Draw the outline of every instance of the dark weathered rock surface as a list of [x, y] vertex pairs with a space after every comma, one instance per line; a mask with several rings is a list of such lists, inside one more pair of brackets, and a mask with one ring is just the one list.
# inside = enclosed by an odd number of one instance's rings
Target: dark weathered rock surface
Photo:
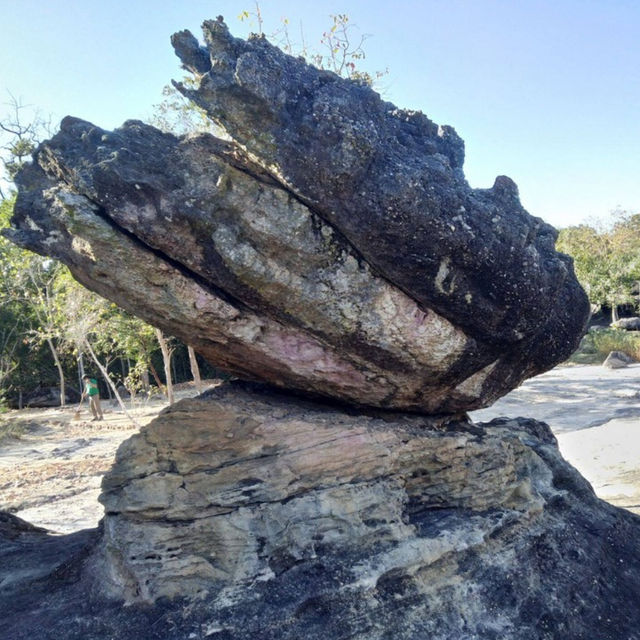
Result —
[[[562, 459], [548, 426], [528, 419], [500, 419], [483, 425], [380, 412], [362, 415], [235, 383], [168, 409], [121, 448], [115, 467], [102, 486], [106, 514], [101, 538], [70, 560], [59, 536], [58, 550], [68, 561], [47, 577], [15, 579], [0, 591], [0, 634], [3, 638], [130, 639], [224, 638], [228, 640], [356, 639], [361, 640], [581, 639], [618, 640], [640, 638], [640, 519], [597, 499], [582, 477]], [[0, 566], [7, 567], [7, 542], [0, 543]], [[23, 536], [44, 535], [18, 531], [11, 541], [14, 550]]]
[[[9, 401], [10, 408], [19, 408], [26, 407], [39, 408], [60, 406], [60, 387], [38, 387], [30, 393], [24, 395], [21, 399], [15, 398]], [[73, 389], [69, 389], [65, 391], [65, 399], [67, 403], [72, 402], [77, 402], [80, 398], [80, 394]]]
[[527, 377], [547, 369], [568, 356], [577, 344], [588, 312], [587, 299], [575, 279], [569, 259], [554, 251], [555, 230], [521, 208], [514, 183], [502, 176], [491, 189], [473, 190], [462, 174], [463, 144], [451, 127], [438, 126], [419, 113], [403, 111], [384, 101], [373, 91], [287, 56], [260, 38], [246, 42], [232, 38], [222, 22], [205, 22], [206, 51], [187, 31], [175, 35], [174, 44], [185, 65], [200, 77], [200, 89], [185, 92], [223, 126], [234, 142], [224, 142], [208, 135], [178, 138], [134, 121], [111, 133], [75, 118], [65, 118], [58, 134], [39, 148], [34, 165], [21, 172], [12, 239], [21, 245], [62, 259], [82, 283], [189, 343], [217, 365], [239, 376], [365, 405], [432, 413], [455, 413], [489, 404]]
[[[521, 207], [515, 183], [501, 175], [490, 190], [470, 189], [463, 177], [464, 144], [451, 127], [437, 125], [418, 112], [402, 110], [380, 99], [377, 93], [327, 72], [321, 72], [285, 54], [261, 37], [247, 42], [231, 37], [223, 22], [210, 20], [202, 25], [211, 60], [209, 66], [193, 66], [187, 53], [196, 45], [190, 32], [175, 33], [173, 42], [185, 65], [200, 80], [197, 91], [175, 85], [201, 107], [281, 183], [311, 207], [314, 213], [340, 230], [361, 255], [385, 277], [427, 307], [437, 311], [477, 338], [502, 345], [522, 342], [545, 326], [556, 339], [545, 344], [557, 355], [566, 336], [579, 332], [586, 315], [586, 298], [571, 276], [567, 258], [554, 253], [555, 230], [538, 218], [533, 218]], [[544, 360], [542, 345], [534, 345], [534, 357]]]
[[[3, 613], [4, 620], [0, 623], [0, 636], [7, 639], [20, 636], [22, 632], [31, 628], [29, 621], [24, 619], [25, 610], [36, 608], [36, 603], [40, 603], [52, 583], [64, 584], [70, 578], [72, 583], [79, 581], [78, 565], [93, 547], [98, 536], [96, 530], [84, 530], [65, 536], [55, 535], [42, 528], [34, 526], [24, 520], [4, 511], [0, 511], [0, 609]], [[16, 627], [13, 632], [3, 633], [2, 626], [8, 617]], [[40, 622], [34, 627], [37, 631]]]

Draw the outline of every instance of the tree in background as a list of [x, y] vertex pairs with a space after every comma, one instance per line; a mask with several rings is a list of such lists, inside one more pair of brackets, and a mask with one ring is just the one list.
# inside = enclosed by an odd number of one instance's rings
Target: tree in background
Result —
[[159, 328], [155, 328], [156, 337], [161, 350], [163, 361], [166, 384], [166, 395], [170, 405], [174, 403], [173, 378], [171, 368], [171, 360], [173, 353], [173, 349], [170, 345], [169, 339], [167, 339]]
[[86, 289], [73, 281], [74, 285], [66, 288], [63, 300], [61, 304], [65, 321], [64, 327], [66, 340], [75, 347], [76, 354], [87, 353], [102, 375], [107, 387], [113, 395], [127, 417], [137, 426], [140, 426], [128, 411], [116, 386], [108, 372], [108, 361], [102, 362], [99, 356], [102, 351], [102, 357], [113, 358], [112, 340], [113, 332], [109, 331], [109, 323], [114, 314], [119, 313], [116, 306]]
[[[21, 356], [24, 354], [28, 331], [32, 325], [32, 314], [30, 309], [16, 292], [17, 288], [15, 284], [20, 276], [22, 265], [25, 260], [25, 253], [0, 235], [0, 401], [4, 400], [6, 395], [12, 390], [16, 379], [20, 378], [22, 373]], [[10, 218], [13, 207], [14, 197], [0, 201], [0, 226], [5, 226]]]
[[[58, 290], [59, 276], [64, 268], [57, 261], [23, 250], [0, 236], [0, 301], [4, 310], [2, 322], [14, 322], [11, 335], [28, 348], [26, 354], [14, 344], [12, 348], [18, 359], [11, 371], [19, 373], [31, 367], [25, 366], [25, 356], [33, 355], [41, 344], [47, 345], [58, 372], [60, 405], [64, 406], [66, 398], [65, 375], [60, 353], [63, 346]], [[8, 226], [15, 201], [15, 194], [11, 186], [13, 178], [22, 166], [29, 161], [40, 139], [50, 133], [50, 124], [35, 110], [10, 94], [10, 116], [0, 123], [0, 155], [3, 171], [3, 182], [9, 186], [0, 190], [0, 228]], [[40, 379], [37, 369], [31, 372], [31, 378], [14, 374], [13, 387], [17, 382], [19, 397], [22, 393], [23, 385]], [[2, 390], [7, 391], [7, 379], [2, 380]], [[3, 350], [12, 349], [4, 339]], [[6, 326], [0, 333], [7, 337]]]
[[570, 255], [573, 259], [577, 277], [589, 296], [590, 301], [595, 309], [605, 306], [611, 309], [612, 321], [618, 320], [618, 307], [627, 304], [638, 304], [637, 290], [640, 279], [640, 214], [629, 214], [625, 212], [618, 212], [613, 227], [606, 229], [599, 229], [585, 224], [566, 228], [560, 231], [557, 246], [558, 250]]
[[31, 307], [34, 321], [29, 329], [30, 340], [34, 343], [45, 343], [49, 348], [58, 373], [59, 379], [60, 406], [64, 406], [66, 402], [65, 375], [61, 360], [61, 352], [66, 346], [64, 338], [64, 327], [65, 319], [60, 306], [60, 288], [65, 284], [61, 277], [64, 267], [57, 261], [47, 260], [35, 255], [29, 255], [20, 275], [14, 282], [20, 286], [15, 294], [24, 296], [24, 302]]
[[[155, 105], [153, 113], [149, 119], [150, 124], [163, 131], [172, 133], [176, 135], [182, 135], [195, 132], [207, 132], [220, 136], [220, 132], [216, 126], [208, 117], [203, 109], [187, 100], [171, 85], [166, 85], [161, 92], [164, 98], [161, 102]], [[195, 89], [195, 82], [192, 76], [185, 76], [182, 80], [184, 86]]]
[[[30, 161], [31, 156], [37, 146], [38, 142], [51, 134], [51, 120], [43, 117], [40, 112], [29, 105], [24, 104], [22, 100], [9, 93], [9, 99], [5, 104], [9, 109], [11, 115], [4, 120], [0, 121], [0, 160], [4, 174], [0, 183], [10, 184], [18, 171], [25, 163]], [[5, 188], [0, 188], [0, 198], [3, 200], [11, 197], [11, 193]]]
[[[291, 30], [291, 24], [289, 18], [282, 18], [279, 25], [269, 31], [265, 31], [265, 21], [260, 4], [254, 1], [253, 10], [243, 10], [237, 18], [242, 22], [248, 22], [257, 34], [265, 37], [289, 55], [301, 56], [308, 62], [318, 68], [331, 71], [342, 77], [372, 86], [388, 73], [388, 69], [371, 73], [362, 69], [361, 64], [366, 58], [364, 43], [370, 36], [366, 34], [360, 34], [356, 25], [352, 22], [347, 14], [329, 14], [330, 24], [314, 46], [309, 46], [301, 23], [298, 36], [294, 36]], [[178, 135], [195, 132], [206, 132], [225, 137], [222, 131], [209, 119], [204, 110], [189, 101], [171, 85], [166, 85], [163, 89], [164, 99], [156, 105], [149, 121], [153, 126]], [[181, 79], [181, 83], [188, 88], [196, 88], [196, 82], [190, 74]]]
[[202, 383], [199, 365], [198, 365], [196, 353], [193, 347], [187, 344], [188, 355], [190, 364], [190, 367], [195, 387], [198, 394], [202, 392]]
[[240, 21], [248, 21], [251, 26], [256, 27], [258, 35], [263, 35], [286, 53], [295, 56], [301, 56], [311, 64], [321, 69], [331, 71], [342, 77], [374, 86], [375, 82], [388, 73], [387, 69], [370, 73], [359, 68], [366, 55], [364, 43], [371, 35], [359, 33], [357, 26], [352, 23], [348, 14], [330, 14], [329, 18], [331, 22], [328, 29], [323, 32], [316, 46], [309, 47], [304, 33], [303, 24], [299, 25], [299, 40], [293, 36], [289, 18], [281, 18], [280, 26], [269, 33], [264, 32], [264, 20], [259, 2], [254, 2], [253, 11], [245, 10], [238, 16]]

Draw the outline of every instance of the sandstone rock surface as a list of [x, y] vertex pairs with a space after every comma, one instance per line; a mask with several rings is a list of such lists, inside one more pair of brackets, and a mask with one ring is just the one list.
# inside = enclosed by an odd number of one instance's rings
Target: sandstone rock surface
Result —
[[620, 351], [611, 351], [603, 363], [602, 367], [603, 366], [610, 369], [617, 369], [626, 367], [636, 362], [633, 358], [624, 352]]
[[501, 638], [523, 640], [631, 637], [640, 626], [640, 542], [638, 517], [598, 501], [589, 485], [561, 457], [547, 425], [523, 418], [473, 425], [463, 412], [487, 405], [525, 379], [562, 361], [577, 345], [588, 314], [588, 303], [574, 276], [570, 260], [554, 250], [555, 230], [522, 209], [514, 182], [501, 175], [491, 189], [470, 189], [462, 172], [464, 146], [454, 130], [382, 101], [374, 91], [285, 55], [261, 38], [236, 40], [219, 19], [204, 23], [205, 48], [187, 31], [173, 36], [174, 49], [198, 82], [194, 90], [177, 85], [224, 129], [228, 141], [206, 134], [177, 137], [132, 120], [111, 133], [76, 118], [65, 117], [58, 134], [38, 148], [34, 163], [21, 172], [11, 238], [18, 244], [63, 260], [82, 283], [195, 347], [216, 365], [251, 382], [235, 382], [171, 407], [119, 448], [115, 465], [103, 482], [104, 519], [96, 536], [76, 537], [65, 553], [59, 541], [17, 525], [0, 530], [0, 557], [15, 560], [36, 538], [53, 551], [45, 567], [0, 585], [0, 636], [11, 638], [159, 638], [390, 640]]
[[498, 419], [486, 424], [380, 412], [349, 412], [238, 382], [170, 408], [120, 448], [115, 466], [104, 482], [102, 500], [107, 510], [99, 538], [80, 551], [51, 540], [39, 532], [13, 530], [8, 544], [0, 527], [0, 564], [35, 535], [44, 549], [56, 544], [64, 563], [49, 561], [56, 569], [49, 575], [16, 579], [0, 590], [0, 634], [14, 640], [64, 637], [68, 640], [223, 638], [227, 640], [321, 640], [452, 640], [490, 639], [535, 640], [598, 638], [609, 640], [634, 639], [640, 626], [640, 519], [597, 499], [582, 477], [562, 459], [547, 425], [527, 419]]
[[63, 260], [80, 282], [192, 345], [213, 363], [237, 376], [362, 405], [431, 413], [456, 413], [489, 404], [524, 380], [566, 358], [576, 346], [588, 314], [587, 298], [575, 279], [569, 258], [554, 251], [555, 230], [522, 209], [514, 183], [502, 176], [491, 189], [470, 189], [463, 176], [464, 145], [451, 127], [437, 125], [420, 113], [396, 109], [371, 89], [310, 66], [279, 51], [263, 39], [236, 40], [220, 20], [204, 23], [205, 49], [186, 31], [173, 36], [177, 53], [199, 80], [198, 90], [180, 89], [208, 112], [232, 140], [227, 142], [206, 134], [179, 138], [134, 121], [111, 133], [74, 117], [64, 119], [59, 133], [37, 150], [34, 163], [18, 177], [19, 195], [10, 238], [25, 247]]
[[149, 426], [121, 445], [113, 469], [104, 477], [101, 501], [105, 507], [105, 540], [111, 576], [115, 581], [113, 594], [125, 594], [129, 600], [153, 601], [162, 596], [194, 595], [270, 579], [298, 564], [334, 549], [365, 554], [368, 558], [359, 570], [363, 581], [371, 582], [411, 556], [438, 557], [461, 546], [465, 548], [478, 536], [449, 531], [443, 539], [416, 541], [415, 519], [430, 511], [484, 512], [493, 509], [540, 511], [543, 501], [532, 488], [527, 467], [533, 463], [527, 447], [516, 437], [507, 437], [508, 428], [484, 431], [463, 421], [459, 424], [424, 417], [347, 414], [330, 407], [297, 402], [289, 397], [248, 392], [230, 385], [166, 410]]

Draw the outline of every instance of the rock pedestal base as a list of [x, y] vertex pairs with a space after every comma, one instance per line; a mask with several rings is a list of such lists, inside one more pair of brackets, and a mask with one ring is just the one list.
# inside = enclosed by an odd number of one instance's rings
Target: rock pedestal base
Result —
[[547, 425], [524, 419], [502, 419], [480, 426], [466, 422], [397, 414], [357, 414], [242, 385], [228, 385], [199, 398], [175, 404], [120, 448], [115, 466], [104, 481], [101, 501], [105, 504], [104, 538], [89, 567], [106, 598], [123, 597], [132, 605], [190, 600], [190, 611], [202, 629], [216, 630], [215, 638], [460, 638], [630, 638], [640, 621], [640, 555], [637, 517], [599, 501], [582, 477], [562, 459]]

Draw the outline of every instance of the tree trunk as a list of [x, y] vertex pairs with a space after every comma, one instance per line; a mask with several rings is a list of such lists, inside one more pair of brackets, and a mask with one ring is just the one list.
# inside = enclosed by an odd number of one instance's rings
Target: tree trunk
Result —
[[48, 336], [47, 342], [51, 351], [55, 364], [58, 370], [60, 385], [60, 406], [63, 407], [66, 405], [66, 400], [65, 381], [63, 369], [61, 364], [59, 358], [58, 354], [52, 339]]
[[150, 389], [149, 374], [148, 370], [144, 370], [141, 375], [142, 385], [143, 391], [148, 394]]
[[137, 394], [137, 388], [133, 381], [131, 377], [131, 361], [128, 355], [126, 358], [126, 368], [127, 374], [123, 378], [123, 384], [128, 391], [130, 395], [130, 403], [131, 407], [133, 407]]
[[123, 387], [124, 386], [126, 386], [125, 383], [127, 375], [126, 373], [124, 360], [121, 356], [119, 359], [120, 363], [121, 373], [122, 378], [121, 378]]
[[114, 384], [109, 377], [108, 373], [104, 366], [100, 362], [88, 341], [85, 344], [89, 353], [105, 379], [109, 387], [113, 392], [119, 405], [125, 414], [133, 423], [136, 427], [140, 428], [141, 426], [131, 414], [127, 410]]
[[169, 349], [167, 341], [164, 337], [160, 329], [156, 329], [156, 335], [162, 354], [165, 374], [167, 394], [168, 401], [170, 405], [174, 403], [174, 399], [172, 378], [171, 367], [171, 353]]
[[105, 365], [101, 365], [100, 370], [102, 372], [107, 388], [108, 398], [110, 402], [113, 398], [112, 391], [112, 386], [111, 381], [109, 377], [108, 368], [109, 362]]
[[191, 370], [197, 393], [200, 394], [202, 391], [202, 386], [200, 373], [194, 349], [190, 346], [187, 346]]
[[153, 365], [151, 361], [149, 361], [149, 368], [157, 385], [159, 389], [165, 396], [167, 395], [165, 386], [160, 379], [157, 371]]
[[83, 378], [85, 374], [84, 363], [83, 353], [79, 352], [77, 361], [79, 386], [80, 393], [82, 393], [83, 387], [84, 386], [83, 382]]

